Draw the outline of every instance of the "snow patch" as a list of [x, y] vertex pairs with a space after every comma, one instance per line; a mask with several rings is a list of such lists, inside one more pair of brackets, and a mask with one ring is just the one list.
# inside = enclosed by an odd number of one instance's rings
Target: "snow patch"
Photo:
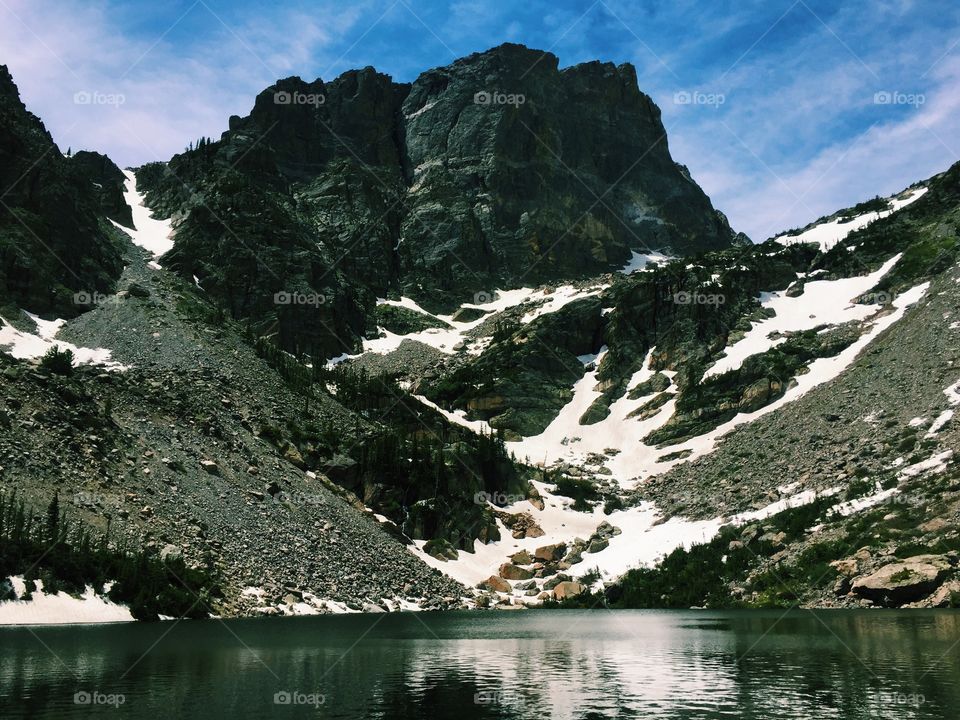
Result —
[[888, 210], [877, 212], [868, 212], [843, 222], [839, 218], [831, 221], [821, 223], [796, 236], [783, 235], [775, 237], [776, 242], [786, 246], [802, 243], [814, 243], [818, 244], [822, 252], [827, 252], [851, 233], [865, 227], [878, 219], [886, 217], [916, 201], [929, 190], [925, 187], [921, 187], [902, 199], [893, 198], [889, 200], [890, 206]]
[[898, 478], [911, 478], [927, 472], [939, 473], [944, 472], [953, 455], [953, 450], [947, 450], [932, 456], [926, 460], [910, 465], [906, 467], [898, 473]]
[[821, 495], [835, 493], [836, 489], [818, 494], [812, 491], [804, 491], [777, 501], [759, 510], [706, 520], [694, 521], [674, 517], [662, 523], [662, 516], [653, 504], [647, 503], [606, 515], [598, 505], [591, 514], [569, 510], [569, 500], [551, 494], [546, 484], [533, 482], [545, 503], [544, 510], [539, 510], [525, 501], [502, 509], [508, 513], [528, 512], [545, 533], [542, 537], [514, 539], [507, 528], [498, 520], [503, 540], [486, 544], [474, 541], [474, 552], [458, 551], [458, 559], [442, 561], [423, 552], [424, 541], [415, 541], [414, 553], [428, 564], [469, 587], [473, 587], [498, 572], [498, 568], [513, 554], [524, 549], [532, 554], [537, 547], [562, 542], [569, 544], [576, 537], [589, 537], [604, 520], [622, 530], [621, 534], [611, 537], [606, 548], [598, 552], [584, 555], [583, 561], [565, 572], [575, 578], [597, 569], [606, 577], [616, 577], [634, 568], [651, 566], [678, 547], [688, 548], [695, 544], [709, 542], [724, 524], [740, 524], [765, 518], [789, 508], [807, 504]]
[[[742, 339], [726, 349], [726, 354], [705, 372], [704, 378], [740, 368], [745, 360], [752, 355], [764, 352], [786, 341], [784, 334], [812, 329], [821, 325], [837, 325], [851, 321], [862, 321], [874, 314], [880, 309], [879, 305], [853, 304], [853, 299], [867, 292], [898, 262], [902, 255], [898, 254], [873, 273], [859, 277], [807, 282], [802, 295], [791, 297], [777, 293], [764, 293], [761, 297], [762, 307], [776, 311], [774, 317], [755, 323]], [[778, 333], [782, 335], [776, 340], [772, 340], [769, 336]]]
[[632, 255], [630, 260], [618, 272], [625, 274], [631, 274], [634, 272], [645, 269], [649, 265], [655, 265], [665, 263], [672, 259], [668, 256], [657, 252], [652, 253], [642, 254], [635, 251], [631, 251]]
[[160, 220], [153, 218], [150, 210], [144, 203], [144, 195], [138, 191], [135, 174], [129, 170], [123, 170], [126, 179], [124, 195], [125, 200], [131, 208], [135, 229], [128, 228], [112, 220], [111, 221], [116, 227], [131, 236], [135, 244], [146, 249], [158, 257], [172, 249], [173, 245], [171, 224], [169, 220]]
[[[0, 603], [0, 625], [40, 625], [65, 624], [130, 622], [135, 620], [128, 607], [115, 603], [96, 594], [92, 586], [87, 586], [83, 594], [78, 598], [61, 591], [54, 594], [44, 593], [42, 580], [35, 580], [36, 588], [31, 595], [31, 600], [14, 600]], [[9, 578], [19, 599], [26, 593], [26, 584], [22, 576], [16, 576]]]
[[113, 351], [103, 348], [92, 348], [80, 347], [68, 342], [56, 340], [56, 335], [67, 322], [62, 319], [46, 321], [28, 312], [23, 312], [36, 324], [36, 333], [21, 332], [7, 322], [4, 318], [0, 317], [0, 349], [3, 349], [15, 358], [31, 360], [40, 358], [56, 345], [63, 350], [69, 349], [73, 354], [76, 363], [102, 366], [111, 371], [122, 371], [130, 368], [111, 359]]

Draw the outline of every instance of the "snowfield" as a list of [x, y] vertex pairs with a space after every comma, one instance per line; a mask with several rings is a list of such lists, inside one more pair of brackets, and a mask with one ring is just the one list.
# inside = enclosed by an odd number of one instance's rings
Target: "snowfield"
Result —
[[132, 215], [135, 228], [128, 228], [112, 220], [115, 227], [131, 236], [135, 244], [146, 249], [158, 257], [172, 249], [173, 245], [171, 224], [169, 220], [158, 220], [153, 218], [150, 210], [144, 204], [144, 197], [137, 189], [136, 177], [131, 170], [123, 170], [126, 180], [124, 198], [132, 210]]
[[[88, 586], [80, 599], [61, 592], [50, 594], [43, 592], [43, 581], [35, 580], [37, 589], [32, 593], [32, 599], [28, 601], [18, 600], [0, 602], [0, 625], [34, 625], [129, 622], [134, 620], [129, 608], [99, 596]], [[10, 577], [17, 598], [22, 597], [26, 591], [25, 582], [21, 576]]]
[[[415, 541], [415, 553], [428, 564], [470, 587], [496, 574], [498, 569], [514, 553], [527, 549], [532, 554], [537, 547], [562, 542], [570, 543], [575, 537], [586, 538], [604, 521], [623, 530], [621, 534], [611, 538], [607, 548], [592, 554], [584, 554], [583, 561], [565, 572], [575, 578], [597, 568], [604, 579], [614, 578], [633, 568], [651, 566], [678, 547], [688, 548], [694, 544], [708, 542], [727, 522], [740, 523], [766, 518], [789, 507], [794, 507], [811, 502], [817, 497], [812, 491], [805, 491], [775, 502], [761, 509], [732, 516], [700, 521], [671, 518], [665, 522], [656, 508], [650, 503], [605, 515], [599, 506], [590, 514], [569, 509], [569, 499], [552, 495], [545, 483], [533, 482], [546, 503], [542, 512], [525, 501], [501, 509], [509, 513], [528, 512], [546, 533], [542, 537], [514, 539], [507, 528], [498, 520], [502, 540], [486, 544], [474, 541], [474, 552], [459, 551], [457, 560], [439, 560], [423, 552], [424, 541]], [[523, 598], [532, 603], [536, 598]]]
[[928, 188], [922, 187], [914, 190], [904, 198], [889, 198], [890, 208], [886, 211], [865, 213], [842, 223], [839, 219], [818, 224], [797, 236], [783, 235], [773, 238], [779, 243], [787, 246], [799, 243], [817, 243], [823, 252], [827, 252], [838, 243], [845, 239], [850, 233], [863, 228], [880, 218], [886, 217], [916, 201], [926, 193]]
[[[431, 313], [420, 306], [411, 298], [403, 297], [399, 300], [377, 299], [378, 304], [405, 308], [446, 324], [448, 328], [433, 328], [403, 335], [397, 334], [380, 327], [381, 337], [363, 340], [363, 353], [388, 354], [398, 349], [404, 339], [418, 342], [450, 355], [463, 344], [470, 355], [481, 355], [488, 343], [483, 341], [475, 342], [468, 337], [469, 332], [483, 323], [492, 315], [528, 303], [532, 309], [521, 318], [521, 323], [527, 324], [540, 317], [556, 311], [574, 301], [600, 294], [608, 285], [599, 284], [584, 290], [568, 285], [561, 286], [550, 292], [544, 289], [524, 288], [494, 292], [491, 300], [480, 303], [463, 303], [460, 308], [484, 310], [486, 314], [472, 321], [458, 321], [451, 315], [440, 315]], [[361, 356], [346, 354], [328, 361], [328, 367]]]
[[112, 351], [108, 349], [79, 347], [70, 343], [56, 339], [57, 334], [66, 323], [63, 319], [46, 321], [28, 312], [22, 311], [35, 323], [36, 333], [23, 332], [16, 329], [0, 316], [0, 349], [4, 350], [17, 359], [39, 359], [55, 346], [59, 346], [63, 350], [69, 349], [74, 355], [75, 363], [80, 364], [100, 365], [111, 371], [123, 371], [129, 367], [111, 359]]
[[[612, 403], [607, 418], [591, 425], [581, 425], [579, 420], [599, 396], [597, 373], [608, 348], [578, 358], [588, 370], [572, 387], [573, 396], [542, 433], [506, 443], [509, 451], [522, 461], [547, 468], [563, 462], [597, 472], [600, 462], [622, 490], [632, 489], [652, 476], [712, 452], [721, 438], [737, 427], [775, 411], [841, 374], [878, 335], [902, 318], [905, 312], [928, 292], [928, 282], [900, 294], [891, 304], [858, 304], [853, 301], [869, 292], [901, 259], [897, 254], [869, 275], [833, 280], [806, 278], [803, 293], [793, 298], [782, 292], [763, 293], [759, 299], [775, 315], [755, 323], [703, 376], [710, 377], [739, 368], [749, 356], [766, 351], [785, 341], [787, 334], [857, 322], [861, 327], [861, 336], [836, 356], [814, 360], [780, 399], [756, 411], [741, 413], [711, 431], [662, 449], [646, 445], [642, 439], [668, 422], [674, 414], [676, 388], [672, 384], [665, 391], [670, 397], [655, 413], [643, 420], [627, 417], [659, 393], [633, 399], [626, 393]], [[810, 491], [796, 492], [779, 501], [759, 511], [701, 521], [672, 518], [664, 521], [656, 507], [646, 504], [605, 515], [599, 506], [589, 513], [573, 511], [570, 499], [551, 494], [549, 485], [534, 482], [546, 504], [542, 511], [525, 501], [500, 510], [529, 513], [546, 534], [536, 538], [513, 539], [510, 531], [498, 520], [502, 540], [484, 545], [475, 541], [473, 552], [460, 551], [457, 560], [440, 560], [423, 552], [424, 541], [416, 541], [413, 551], [427, 563], [470, 587], [492, 576], [515, 552], [591, 536], [603, 521], [621, 530], [602, 551], [588, 555], [566, 573], [576, 578], [596, 569], [608, 580], [632, 568], [651, 565], [676, 548], [709, 541], [725, 523], [759, 519], [816, 498]], [[472, 354], [480, 354], [487, 345], [467, 334], [496, 313], [528, 303], [531, 309], [519, 317], [524, 324], [556, 311], [575, 300], [600, 294], [604, 284], [579, 289], [566, 284], [550, 292], [529, 288], [498, 292], [486, 302], [461, 306], [488, 311], [483, 317], [467, 322], [455, 321], [452, 316], [432, 315], [409, 298], [377, 301], [409, 309], [443, 321], [450, 327], [401, 335], [385, 332], [383, 337], [364, 342], [364, 352], [389, 353], [409, 338], [450, 354], [462, 347]], [[448, 411], [419, 395], [417, 400], [441, 413], [452, 422], [476, 432], [491, 432], [487, 422], [467, 419], [463, 410]], [[944, 390], [949, 405], [929, 430], [935, 435], [952, 417], [960, 398], [960, 382]], [[836, 511], [845, 515], [884, 501], [890, 494], [886, 491], [867, 498], [839, 505]], [[628, 390], [651, 378], [654, 347], [627, 385]], [[830, 229], [832, 241], [879, 216], [875, 213]], [[668, 257], [636, 254], [622, 272], [635, 272]], [[938, 457], [901, 471], [907, 475], [941, 469], [950, 458]], [[893, 201], [892, 212], [924, 195], [923, 187], [903, 199]], [[515, 598], [524, 603], [538, 603], [534, 595]], [[815, 229], [805, 233], [807, 242], [816, 236]], [[672, 383], [675, 371], [663, 371]], [[829, 230], [818, 225], [821, 236]], [[350, 359], [345, 355], [330, 364]]]
[[[784, 334], [812, 329], [821, 326], [834, 326], [853, 321], [862, 321], [876, 313], [881, 307], [876, 304], [853, 304], [853, 300], [869, 291], [902, 257], [898, 254], [873, 273], [859, 277], [846, 278], [830, 281], [824, 280], [807, 282], [801, 295], [793, 297], [780, 293], [765, 293], [761, 298], [762, 306], [777, 313], [774, 317], [754, 324], [743, 339], [726, 349], [726, 354], [704, 373], [704, 378], [740, 368], [744, 360], [752, 355], [765, 352], [787, 340]], [[769, 335], [780, 334], [779, 339], [772, 340]]]

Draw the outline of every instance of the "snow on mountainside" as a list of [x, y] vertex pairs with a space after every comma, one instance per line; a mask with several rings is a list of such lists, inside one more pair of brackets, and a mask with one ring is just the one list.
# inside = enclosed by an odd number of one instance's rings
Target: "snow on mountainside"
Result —
[[[131, 622], [135, 619], [128, 608], [96, 594], [92, 587], [88, 586], [80, 597], [74, 597], [62, 591], [55, 593], [44, 592], [43, 580], [34, 580], [36, 588], [30, 595], [31, 600], [14, 600], [0, 602], [0, 625], [47, 625], [58, 624]], [[24, 597], [27, 593], [25, 580], [18, 575], [9, 579], [13, 590], [18, 598]], [[110, 585], [106, 585], [107, 592]]]
[[70, 350], [73, 354], [75, 362], [79, 364], [101, 365], [110, 370], [126, 370], [126, 366], [111, 359], [112, 353], [110, 349], [81, 347], [56, 338], [66, 321], [62, 319], [47, 321], [24, 310], [24, 315], [35, 324], [36, 332], [20, 331], [6, 320], [0, 316], [0, 349], [19, 359], [38, 359], [54, 347], [58, 347], [62, 350]]
[[[804, 283], [799, 295], [782, 291], [761, 292], [759, 299], [766, 316], [756, 321], [703, 374], [704, 380], [740, 368], [744, 361], [781, 345], [787, 338], [807, 330], [822, 333], [841, 326], [856, 328], [857, 338], [837, 354], [816, 359], [794, 379], [782, 397], [757, 410], [741, 412], [719, 426], [664, 449], [644, 442], [645, 436], [669, 423], [675, 415], [678, 393], [676, 371], [659, 371], [670, 381], [664, 394], [656, 389], [641, 394], [625, 392], [611, 403], [606, 418], [585, 425], [582, 418], [603, 393], [598, 371], [609, 351], [604, 345], [598, 353], [578, 357], [586, 372], [572, 387], [572, 396], [542, 432], [506, 442], [509, 449], [519, 460], [545, 467], [581, 468], [588, 473], [599, 473], [621, 491], [633, 490], [649, 478], [713, 452], [718, 440], [735, 428], [773, 412], [839, 376], [875, 338], [903, 317], [926, 293], [930, 283], [920, 283], [892, 299], [880, 297], [874, 302], [856, 302], [890, 274], [903, 257], [899, 252], [868, 274], [816, 280], [817, 273], [796, 277]], [[575, 579], [598, 569], [606, 581], [634, 567], [649, 566], [674, 549], [710, 540], [724, 524], [759, 519], [815, 499], [813, 492], [779, 488], [781, 498], [756, 511], [692, 521], [674, 517], [666, 521], [651, 502], [606, 513], [601, 505], [585, 513], [548, 484], [539, 482], [535, 485], [545, 505], [542, 509], [523, 500], [492, 508], [499, 513], [527, 515], [543, 534], [518, 538], [500, 518], [501, 541], [484, 543], [476, 540], [472, 552], [459, 551], [456, 558], [439, 558], [425, 551], [425, 541], [417, 541], [415, 551], [428, 563], [467, 585], [482, 584], [515, 554], [555, 544], [587, 553], [582, 562], [564, 571]], [[555, 313], [572, 301], [602, 293], [608, 283], [587, 286], [500, 291], [496, 300], [480, 304], [464, 304], [461, 308], [487, 311], [482, 317], [465, 322], [455, 321], [456, 314], [429, 317], [442, 321], [448, 328], [401, 334], [392, 333], [364, 343], [364, 353], [391, 353], [405, 341], [424, 343], [448, 355], [465, 346], [469, 355], [483, 355], [488, 344], [471, 332], [499, 314], [511, 312], [524, 323]], [[783, 243], [818, 242], [823, 251], [845, 238], [847, 234], [912, 203], [927, 191], [923, 187], [892, 201], [890, 211], [862, 215], [845, 223], [825, 223]], [[488, 422], [468, 419], [463, 410], [448, 411], [420, 395], [418, 400], [444, 413], [452, 421], [478, 432], [491, 432]], [[653, 359], [658, 350], [651, 347], [639, 370], [628, 379], [627, 389], [646, 387], [655, 374]], [[533, 578], [511, 589], [521, 603], [537, 602], [547, 578]], [[669, 258], [636, 255], [624, 271], [629, 274]], [[379, 301], [430, 316], [412, 299]], [[638, 419], [635, 415], [662, 393], [659, 411]], [[872, 504], [843, 506], [847, 514]], [[616, 533], [601, 530], [608, 523]]]
[[118, 229], [130, 235], [135, 244], [146, 249], [158, 257], [169, 251], [173, 246], [172, 232], [170, 220], [159, 220], [154, 218], [152, 212], [144, 203], [144, 194], [138, 191], [136, 177], [132, 171], [124, 169], [123, 173], [126, 179], [124, 198], [132, 210], [134, 228], [129, 228], [111, 220]]
[[[21, 359], [37, 359], [54, 347], [72, 351], [76, 363], [104, 366], [108, 370], [124, 370], [128, 367], [113, 360], [111, 349], [80, 347], [58, 338], [59, 331], [68, 323], [65, 319], [45, 320], [25, 310], [23, 314], [35, 325], [35, 333], [19, 329], [0, 316], [0, 349], [9, 352], [13, 357]], [[109, 220], [117, 229], [130, 236], [134, 244], [146, 249], [158, 257], [173, 246], [171, 224], [170, 220], [155, 220], [144, 203], [143, 194], [137, 191], [135, 175], [127, 169], [124, 173], [126, 180], [126, 189], [124, 197], [132, 209], [135, 228], [129, 228], [111, 219]], [[113, 295], [109, 295], [84, 291], [74, 295], [74, 302], [79, 305], [95, 305], [120, 302], [126, 295], [126, 291]], [[160, 266], [152, 260], [149, 267], [159, 271]]]
[[[595, 371], [587, 373], [574, 387], [575, 396], [543, 434], [507, 445], [520, 458], [550, 466], [562, 461], [573, 465], [586, 464], [590, 454], [617, 451], [605, 464], [620, 487], [629, 490], [647, 478], [711, 452], [720, 438], [738, 426], [766, 415], [838, 376], [874, 338], [901, 318], [906, 310], [922, 298], [927, 289], [926, 282], [896, 299], [894, 311], [870, 320], [864, 336], [837, 356], [812, 362], [809, 372], [797, 378], [797, 384], [778, 401], [752, 413], [743, 413], [708, 433], [670, 448], [670, 455], [682, 454], [681, 458], [662, 460], [665, 451], [643, 444], [642, 437], [671, 419], [675, 401], [671, 399], [657, 416], [640, 423], [631, 423], [625, 419], [629, 411], [651, 400], [651, 395], [631, 401], [625, 396], [616, 402], [606, 420], [591, 426], [578, 425], [578, 419], [597, 395]], [[633, 567], [649, 566], [676, 548], [710, 540], [722, 525], [766, 517], [780, 510], [812, 501], [814, 493], [804, 492], [756, 512], [704, 521], [686, 521], [675, 517], [662, 524], [662, 515], [650, 503], [605, 515], [600, 506], [588, 514], [571, 509], [569, 499], [551, 492], [547, 485], [537, 483], [537, 488], [548, 507], [541, 511], [523, 502], [501, 509], [506, 512], [529, 512], [546, 535], [520, 541], [511, 539], [486, 544], [476, 541], [473, 554], [461, 552], [457, 560], [440, 561], [422, 552], [423, 542], [416, 543], [424, 560], [463, 583], [474, 584], [497, 573], [497, 568], [513, 553], [555, 543], [571, 544], [576, 538], [588, 536], [604, 521], [623, 531], [571, 572], [575, 578], [598, 568], [606, 579], [617, 577]], [[647, 369], [632, 379], [631, 387], [653, 374]], [[457, 416], [453, 417], [469, 428], [487, 430]], [[501, 523], [502, 536], [509, 538], [510, 530]], [[585, 364], [601, 359], [583, 357]]]
[[884, 210], [867, 212], [851, 218], [842, 216], [815, 224], [797, 235], [789, 234], [778, 235], [774, 239], [785, 246], [800, 243], [817, 243], [822, 251], [826, 252], [848, 236], [852, 232], [863, 228], [879, 219], [889, 216], [919, 199], [928, 191], [927, 187], [918, 187], [888, 198], [888, 208]]
[[825, 326], [835, 326], [847, 322], [861, 322], [880, 311], [880, 304], [854, 304], [852, 300], [866, 293], [880, 281], [902, 257], [898, 254], [872, 274], [834, 280], [811, 281], [806, 283], [802, 294], [792, 297], [782, 293], [763, 293], [762, 305], [775, 313], [773, 317], [755, 324], [739, 342], [725, 349], [725, 356], [707, 370], [704, 377], [708, 377], [739, 368], [747, 357], [767, 350], [785, 341], [788, 333], [801, 331]]

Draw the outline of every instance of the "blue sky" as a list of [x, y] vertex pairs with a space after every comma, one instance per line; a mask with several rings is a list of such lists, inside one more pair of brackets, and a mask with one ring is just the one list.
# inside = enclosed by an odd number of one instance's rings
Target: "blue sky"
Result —
[[[554, 52], [563, 66], [594, 59], [635, 64], [641, 88], [660, 105], [675, 160], [684, 163], [734, 225], [759, 240], [875, 194], [888, 194], [960, 160], [960, 4], [943, 0], [711, 0], [374, 0], [259, 3], [246, 0], [187, 0], [147, 1], [0, 0], [0, 63], [8, 64], [29, 108], [42, 117], [61, 147], [99, 149], [124, 166], [169, 157], [199, 135], [220, 136], [230, 114], [247, 114], [255, 94], [281, 76], [330, 79], [346, 69], [371, 65], [401, 81], [412, 81], [421, 71], [510, 40]], [[93, 101], [78, 105], [77, 92]]]

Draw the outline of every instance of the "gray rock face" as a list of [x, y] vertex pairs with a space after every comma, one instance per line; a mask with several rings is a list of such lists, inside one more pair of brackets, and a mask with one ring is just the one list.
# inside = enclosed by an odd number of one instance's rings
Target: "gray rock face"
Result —
[[125, 176], [118, 166], [107, 156], [97, 152], [87, 151], [79, 151], [72, 155], [71, 164], [78, 167], [89, 179], [99, 200], [100, 208], [104, 215], [127, 227], [133, 227], [132, 212], [124, 197]]
[[591, 62], [560, 70], [556, 56], [516, 45], [504, 45], [422, 74], [413, 84], [403, 104], [405, 150], [409, 159], [409, 214], [402, 228], [403, 239], [428, 268], [445, 266], [466, 284], [469, 271], [510, 272], [541, 279], [607, 269], [630, 258], [629, 249], [667, 248], [680, 254], [728, 246], [734, 234], [697, 185], [671, 160], [658, 106], [638, 89], [634, 67]]
[[[504, 45], [422, 74], [413, 84], [399, 84], [370, 68], [348, 72], [329, 82], [287, 78], [261, 92], [249, 117], [233, 117], [221, 140], [174, 157], [165, 167], [148, 166], [137, 171], [152, 208], [176, 219], [176, 246], [163, 263], [188, 278], [198, 275], [206, 291], [227, 306], [235, 317], [262, 322], [265, 329], [279, 322], [278, 336], [285, 349], [326, 355], [343, 353], [372, 323], [375, 296], [396, 290], [413, 296], [433, 310], [452, 309], [481, 291], [564, 278], [588, 277], [623, 265], [635, 250], [660, 249], [682, 254], [730, 246], [735, 234], [688, 174], [671, 159], [658, 107], [638, 89], [634, 68], [594, 62], [560, 70], [556, 56], [516, 45]], [[272, 299], [277, 292], [320, 294], [326, 299], [318, 308], [276, 307]], [[249, 252], [269, 259], [270, 273], [250, 261]]]
[[[102, 217], [101, 197], [87, 166], [63, 155], [39, 118], [28, 111], [20, 99], [18, 90], [6, 66], [0, 65], [0, 185], [3, 189], [3, 205], [0, 209], [0, 303], [11, 302], [39, 314], [54, 313], [61, 317], [72, 317], [83, 309], [75, 296], [111, 292], [122, 268], [120, 235]], [[118, 212], [123, 198], [114, 196]]]

